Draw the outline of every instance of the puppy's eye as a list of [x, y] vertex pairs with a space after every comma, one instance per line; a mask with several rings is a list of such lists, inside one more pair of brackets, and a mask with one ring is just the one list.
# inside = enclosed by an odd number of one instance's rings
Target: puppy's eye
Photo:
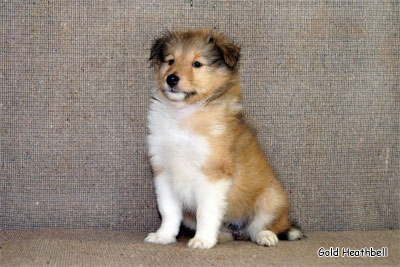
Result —
[[174, 61], [173, 59], [169, 60], [168, 59], [168, 64], [171, 65], [175, 62]]
[[192, 66], [196, 68], [200, 68], [202, 65], [200, 62], [196, 61], [194, 62], [193, 62]]

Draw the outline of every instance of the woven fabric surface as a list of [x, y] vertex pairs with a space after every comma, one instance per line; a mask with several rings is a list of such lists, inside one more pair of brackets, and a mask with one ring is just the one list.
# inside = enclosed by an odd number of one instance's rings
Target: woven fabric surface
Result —
[[161, 35], [163, 31], [205, 27], [224, 33], [243, 47], [240, 65], [243, 89], [244, 114], [247, 121], [256, 131], [258, 141], [290, 197], [291, 215], [306, 231], [322, 230], [387, 229], [399, 228], [400, 176], [399, 125], [400, 103], [399, 80], [399, 2], [395, 0], [355, 1], [187, 1], [38, 1], [0, 1], [0, 8], [0, 229], [22, 229], [44, 227], [67, 228], [89, 228], [144, 231], [156, 230], [159, 223], [151, 172], [146, 154], [146, 117], [150, 89], [155, 86], [154, 75], [147, 61], [152, 40]]
[[[399, 244], [400, 230], [370, 231], [311, 232], [309, 238], [295, 242], [281, 241], [277, 247], [268, 247], [259, 246], [252, 242], [238, 241], [220, 244], [210, 250], [195, 250], [187, 248], [188, 238], [179, 238], [178, 243], [166, 245], [159, 245], [144, 243], [145, 233], [118, 231], [39, 229], [41, 230], [11, 231], [0, 231], [1, 249], [0, 265], [9, 267], [14, 266], [153, 266], [293, 266], [390, 266], [399, 266], [400, 261]], [[370, 249], [371, 247], [375, 250], [381, 250], [384, 246], [389, 254], [384, 257], [349, 257], [341, 251], [348, 249], [359, 250], [363, 248]], [[338, 257], [318, 257], [319, 248], [327, 249], [332, 248], [339, 248]]]

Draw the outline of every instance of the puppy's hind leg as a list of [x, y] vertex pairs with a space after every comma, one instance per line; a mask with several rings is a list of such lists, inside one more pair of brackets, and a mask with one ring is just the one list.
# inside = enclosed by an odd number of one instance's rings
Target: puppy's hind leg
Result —
[[267, 246], [276, 246], [278, 243], [278, 239], [277, 234], [287, 230], [290, 226], [288, 218], [288, 211], [289, 207], [286, 195], [280, 187], [271, 187], [262, 194], [258, 200], [258, 202], [255, 207], [255, 214], [248, 228], [248, 233], [252, 241], [260, 245]]
[[248, 232], [251, 240], [259, 245], [266, 246], [276, 246], [278, 243], [278, 238], [276, 234], [268, 229], [267, 227], [275, 220], [275, 216], [268, 215], [262, 212], [258, 212], [253, 219], [248, 228]]

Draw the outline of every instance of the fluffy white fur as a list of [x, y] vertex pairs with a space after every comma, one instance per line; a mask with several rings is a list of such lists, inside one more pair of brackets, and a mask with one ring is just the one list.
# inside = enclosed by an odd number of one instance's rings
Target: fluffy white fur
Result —
[[[155, 183], [158, 205], [162, 218], [162, 224], [158, 231], [148, 235], [145, 241], [155, 243], [164, 244], [175, 242], [183, 216], [182, 213], [183, 207], [196, 213], [197, 220], [195, 237], [189, 241], [188, 246], [194, 248], [211, 248], [216, 244], [218, 232], [222, 221], [226, 204], [226, 197], [231, 185], [231, 180], [223, 180], [215, 182], [208, 181], [201, 171], [210, 153], [209, 145], [206, 139], [179, 125], [180, 120], [199, 109], [197, 105], [189, 105], [181, 108], [177, 103], [167, 101], [157, 97], [152, 100], [148, 117], [148, 121], [150, 133], [148, 137], [149, 152], [153, 166], [158, 166], [162, 171], [155, 179]], [[224, 129], [216, 128], [216, 135]]]
[[300, 230], [296, 228], [291, 228], [293, 229], [289, 230], [288, 235], [288, 240], [290, 241], [297, 240], [303, 238], [303, 234]]
[[275, 218], [275, 217], [267, 215], [261, 212], [259, 212], [252, 221], [248, 228], [248, 232], [252, 241], [255, 242], [260, 245], [273, 246], [277, 245], [278, 241], [277, 237], [273, 232], [264, 230], [265, 225], [267, 225], [271, 223]]

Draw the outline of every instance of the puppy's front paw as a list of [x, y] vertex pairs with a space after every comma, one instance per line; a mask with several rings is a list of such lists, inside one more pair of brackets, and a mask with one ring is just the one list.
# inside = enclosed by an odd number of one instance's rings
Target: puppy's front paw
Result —
[[255, 240], [258, 245], [267, 246], [276, 246], [278, 243], [278, 239], [275, 233], [272, 232], [268, 230], [262, 230], [264, 231], [260, 231], [257, 235], [256, 240]]
[[176, 242], [176, 238], [172, 236], [164, 236], [157, 233], [151, 233], [149, 234], [148, 234], [144, 241], [146, 242], [158, 244], [167, 244]]
[[204, 239], [193, 237], [195, 238], [190, 239], [188, 245], [189, 248], [200, 249], [209, 249], [216, 245], [216, 240], [214, 241], [212, 241]]

